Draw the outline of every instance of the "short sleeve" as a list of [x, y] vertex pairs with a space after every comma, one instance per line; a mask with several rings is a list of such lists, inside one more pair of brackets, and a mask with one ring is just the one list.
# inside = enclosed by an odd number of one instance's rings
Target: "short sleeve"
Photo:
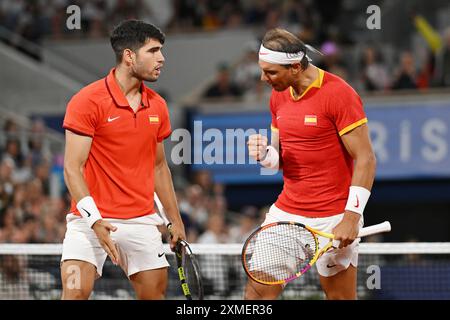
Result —
[[332, 98], [329, 102], [329, 112], [331, 113], [331, 117], [335, 124], [340, 136], [341, 136], [352, 130], [357, 127], [367, 122], [367, 118], [363, 109], [362, 99], [358, 95], [351, 87], [347, 86], [341, 89], [339, 95]]
[[67, 106], [63, 124], [63, 128], [71, 131], [78, 134], [85, 135], [93, 137], [95, 134], [95, 130], [97, 126], [98, 119], [97, 110], [97, 105], [88, 98], [83, 96], [78, 93], [71, 99]]
[[272, 93], [269, 104], [270, 104], [271, 120], [271, 129], [277, 131], [278, 129], [276, 107], [274, 93], [273, 91]]
[[157, 139], [158, 143], [161, 142], [171, 135], [171, 131], [172, 133], [170, 119], [168, 109], [166, 104], [164, 102], [164, 105], [162, 106], [160, 126], [158, 131], [158, 135]]

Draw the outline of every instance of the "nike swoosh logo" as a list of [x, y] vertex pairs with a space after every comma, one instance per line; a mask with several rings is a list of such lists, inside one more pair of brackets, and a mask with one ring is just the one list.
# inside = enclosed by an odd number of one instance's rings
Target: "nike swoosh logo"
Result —
[[121, 117], [119, 116], [118, 116], [114, 118], [108, 117], [107, 121], [110, 122], [111, 122]]
[[87, 214], [89, 218], [91, 216], [90, 212], [83, 208], [82, 208]]
[[164, 252], [159, 254], [158, 253], [158, 257], [162, 257], [165, 253]]
[[281, 116], [277, 116], [276, 118], [277, 120], [281, 118]]
[[328, 268], [332, 268], [336, 266], [336, 264], [332, 265], [327, 264], [326, 267]]
[[356, 208], [360, 207], [359, 206], [359, 199], [357, 195], [356, 194], [356, 198], [357, 202], [356, 200], [356, 205], [353, 206]]

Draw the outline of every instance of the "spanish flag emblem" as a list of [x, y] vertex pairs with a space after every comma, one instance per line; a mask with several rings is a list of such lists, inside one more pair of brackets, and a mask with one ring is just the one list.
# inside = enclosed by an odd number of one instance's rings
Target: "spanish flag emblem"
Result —
[[152, 124], [158, 124], [159, 122], [159, 116], [157, 115], [149, 115], [149, 122]]
[[317, 126], [317, 116], [315, 115], [305, 115], [304, 121], [304, 125], [309, 126]]

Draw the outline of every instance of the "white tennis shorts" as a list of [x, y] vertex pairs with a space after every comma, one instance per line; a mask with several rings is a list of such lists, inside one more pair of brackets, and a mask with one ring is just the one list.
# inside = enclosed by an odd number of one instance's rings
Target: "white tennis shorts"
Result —
[[[110, 233], [112, 239], [118, 249], [120, 257], [120, 266], [124, 271], [128, 277], [141, 271], [156, 269], [170, 266], [169, 265], [164, 253], [162, 238], [157, 226], [163, 224], [162, 219], [156, 214], [153, 214], [131, 219], [112, 219], [106, 218], [105, 220], [117, 227], [116, 231]], [[73, 214], [68, 214], [66, 218], [67, 224], [67, 229], [63, 244], [63, 249], [61, 261], [70, 260], [79, 260], [89, 262], [95, 266], [99, 276], [101, 276], [103, 267], [107, 254], [101, 246], [95, 233], [87, 224], [85, 220], [81, 217]]]
[[[322, 255], [315, 264], [319, 274], [325, 277], [329, 277], [335, 275], [341, 271], [346, 270], [351, 264], [357, 268], [358, 262], [358, 250], [360, 239], [358, 238], [350, 245], [341, 249], [331, 249]], [[273, 204], [266, 216], [266, 218], [262, 225], [266, 225], [274, 222], [285, 221], [291, 221], [301, 223], [314, 229], [325, 232], [332, 233], [333, 228], [342, 220], [344, 213], [324, 218], [309, 218], [288, 213], [280, 209]], [[319, 244], [319, 248], [323, 248], [328, 243], [329, 239], [324, 237], [318, 236]], [[360, 220], [360, 229], [363, 225], [363, 217]]]

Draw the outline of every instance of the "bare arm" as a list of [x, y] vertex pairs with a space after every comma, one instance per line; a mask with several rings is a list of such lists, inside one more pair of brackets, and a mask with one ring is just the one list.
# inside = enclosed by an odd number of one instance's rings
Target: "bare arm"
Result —
[[73, 199], [76, 202], [89, 195], [89, 191], [83, 176], [83, 170], [91, 148], [92, 138], [88, 136], [84, 136], [76, 134], [66, 129], [66, 140], [64, 162], [64, 176], [66, 184]]
[[172, 223], [172, 227], [171, 231], [172, 235], [171, 246], [174, 247], [178, 239], [186, 239], [184, 227], [179, 210], [173, 185], [171, 173], [167, 163], [163, 143], [158, 143], [156, 156], [154, 176], [155, 191], [163, 206], [168, 219]]
[[341, 137], [344, 145], [346, 149], [355, 161], [355, 165], [351, 185], [364, 187], [370, 191], [372, 187], [375, 176], [376, 166], [376, 162], [375, 155], [372, 149], [368, 131], [368, 126], [364, 124], [351, 131]]
[[[88, 188], [83, 175], [84, 166], [88, 158], [92, 142], [92, 138], [87, 136], [78, 135], [66, 129], [66, 140], [64, 164], [64, 176], [66, 184], [73, 199], [77, 203], [82, 199], [90, 195]], [[114, 264], [119, 264], [119, 255], [115, 246], [110, 236], [110, 231], [116, 231], [117, 229], [108, 222], [102, 219], [95, 221], [92, 227], [101, 245], [110, 257]]]
[[[346, 149], [355, 161], [355, 165], [351, 183], [352, 186], [360, 186], [370, 191], [372, 187], [375, 176], [376, 166], [376, 161], [369, 137], [368, 128], [366, 124], [360, 126], [345, 134], [341, 138]], [[346, 210], [342, 221], [335, 227], [333, 231], [336, 240], [341, 240], [340, 248], [352, 243], [357, 236], [359, 231], [359, 227], [360, 215], [355, 212]]]

